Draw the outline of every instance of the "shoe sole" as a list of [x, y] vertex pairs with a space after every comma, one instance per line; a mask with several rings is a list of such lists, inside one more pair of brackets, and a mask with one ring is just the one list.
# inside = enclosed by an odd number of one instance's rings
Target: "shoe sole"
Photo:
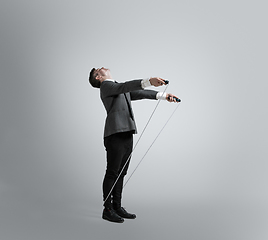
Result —
[[131, 217], [130, 215], [130, 217], [124, 216], [118, 214], [119, 216], [125, 219], [136, 219], [136, 216]]
[[123, 223], [124, 221], [124, 219], [116, 221], [115, 221], [103, 216], [102, 218], [105, 220], [116, 223]]

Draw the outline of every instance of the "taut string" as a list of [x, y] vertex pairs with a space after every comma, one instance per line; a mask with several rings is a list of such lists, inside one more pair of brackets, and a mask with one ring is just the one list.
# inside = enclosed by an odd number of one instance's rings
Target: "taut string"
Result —
[[[158, 107], [161, 100], [159, 100], [156, 105], [145, 126], [143, 129], [143, 130], [134, 147], [127, 160], [119, 174], [114, 183], [109, 193], [104, 201], [104, 205], [105, 203], [109, 197], [113, 190], [124, 169], [130, 160], [131, 157], [139, 142], [145, 131], [153, 116], [155, 112]], [[160, 134], [171, 118], [175, 112], [178, 106], [176, 108], [165, 124], [163, 128], [162, 128], [153, 142], [149, 148], [132, 173], [123, 187], [125, 187], [125, 186], [132, 176], [140, 164], [143, 159], [150, 149]], [[163, 96], [167, 89], [169, 85], [167, 84], [165, 89], [161, 97]], [[168, 81], [165, 82], [168, 83]]]
[[155, 138], [152, 143], [147, 150], [139, 162], [136, 167], [131, 174], [125, 183], [123, 187], [125, 187], [128, 182], [139, 166], [144, 158], [146, 156], [150, 149], [153, 145], [163, 130], [167, 124], [174, 114], [180, 104], [180, 102], [176, 107], [174, 111], [173, 111], [171, 115], [166, 122], [160, 131]]

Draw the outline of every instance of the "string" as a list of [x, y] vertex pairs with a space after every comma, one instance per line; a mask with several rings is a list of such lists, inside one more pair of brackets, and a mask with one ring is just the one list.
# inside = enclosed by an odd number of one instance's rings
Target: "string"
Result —
[[[156, 105], [144, 128], [143, 129], [143, 130], [134, 147], [127, 160], [119, 174], [109, 192], [109, 193], [104, 201], [104, 205], [105, 203], [109, 197], [113, 190], [123, 171], [130, 160], [132, 155], [138, 144], [146, 129], [154, 114], [161, 100], [159, 100]], [[161, 96], [161, 99], [162, 97], [166, 91], [169, 85], [167, 84], [164, 91]]]
[[180, 104], [180, 102], [172, 113], [170, 117], [168, 119], [160, 131], [155, 138], [152, 143], [147, 150], [139, 162], [136, 167], [131, 174], [125, 183], [123, 187], [125, 187], [128, 182], [137, 169], [141, 163], [142, 161], [145, 157], [155, 142], [165, 127], [174, 114]]

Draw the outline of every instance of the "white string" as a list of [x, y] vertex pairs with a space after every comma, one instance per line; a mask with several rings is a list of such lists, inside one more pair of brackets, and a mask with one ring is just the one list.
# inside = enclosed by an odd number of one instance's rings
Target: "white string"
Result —
[[[139, 142], [147, 127], [152, 118], [152, 117], [154, 114], [161, 100], [160, 100], [159, 100], [156, 105], [143, 130], [132, 151], [129, 156], [127, 160], [119, 174], [114, 183], [109, 193], [104, 201], [104, 205], [105, 203], [109, 197], [114, 188], [122, 173], [125, 167], [128, 163], [129, 162], [131, 157]], [[162, 97], [166, 91], [169, 85], [167, 84], [165, 89], [163, 93], [162, 94], [160, 99], [162, 98]]]

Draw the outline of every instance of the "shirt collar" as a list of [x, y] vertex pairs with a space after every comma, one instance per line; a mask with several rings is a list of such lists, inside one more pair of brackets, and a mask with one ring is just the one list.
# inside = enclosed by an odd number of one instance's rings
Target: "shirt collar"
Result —
[[110, 81], [115, 82], [115, 80], [111, 79], [106, 79], [103, 81]]

